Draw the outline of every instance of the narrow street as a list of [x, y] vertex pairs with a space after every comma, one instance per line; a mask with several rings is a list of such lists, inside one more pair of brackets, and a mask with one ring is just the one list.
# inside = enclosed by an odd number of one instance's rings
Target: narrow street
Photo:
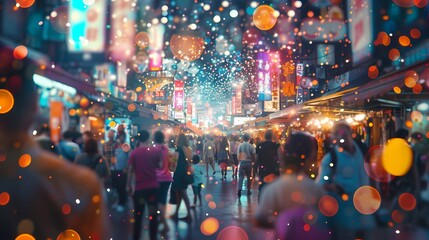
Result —
[[[229, 240], [251, 240], [274, 239], [275, 235], [273, 230], [258, 228], [253, 225], [253, 214], [258, 205], [258, 188], [256, 183], [253, 184], [251, 195], [247, 196], [244, 190], [240, 199], [238, 199], [237, 192], [237, 181], [232, 179], [232, 170], [228, 171], [227, 179], [222, 181], [219, 166], [216, 166], [216, 175], [208, 177], [206, 182], [202, 191], [203, 205], [192, 209], [192, 221], [172, 220], [168, 220], [170, 231], [165, 235], [159, 234], [159, 239], [184, 240], [193, 239], [197, 240], [204, 239]], [[425, 229], [413, 227], [402, 228], [384, 228], [375, 230], [372, 239], [377, 240], [381, 239], [386, 240], [429, 240], [429, 231]], [[129, 211], [121, 213], [111, 210], [111, 219], [113, 235], [113, 239], [131, 239], [132, 235], [132, 212]], [[176, 205], [171, 204], [167, 204], [167, 216], [173, 215]], [[183, 202], [181, 203], [179, 218], [186, 216], [186, 209]], [[143, 239], [149, 239], [148, 230], [148, 221], [145, 221]], [[188, 195], [192, 204], [194, 195], [190, 186], [188, 189]], [[246, 186], [245, 181], [243, 186]]]

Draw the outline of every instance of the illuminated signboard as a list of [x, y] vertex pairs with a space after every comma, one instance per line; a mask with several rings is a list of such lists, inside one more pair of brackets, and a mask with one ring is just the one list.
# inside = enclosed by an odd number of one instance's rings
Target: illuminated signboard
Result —
[[334, 45], [324, 44], [318, 44], [317, 47], [317, 64], [320, 65], [334, 65], [335, 63], [335, 47]]
[[116, 0], [112, 2], [112, 7], [111, 30], [111, 37], [112, 43], [110, 47], [110, 51], [112, 60], [117, 61], [126, 60], [131, 59], [134, 54], [135, 48], [135, 44], [134, 40], [135, 34], [135, 21], [136, 15], [133, 10], [135, 5], [134, 1], [122, 0]]
[[236, 96], [233, 96], [232, 99], [232, 103], [231, 101], [232, 105], [232, 115], [235, 115], [236, 113], [236, 107], [237, 101], [236, 100]]
[[353, 64], [357, 64], [363, 60], [371, 56], [372, 50], [373, 33], [372, 20], [372, 15], [371, 11], [372, 7], [372, 0], [348, 0], [349, 11], [349, 32], [352, 45]]
[[149, 45], [149, 71], [158, 71], [162, 70], [162, 62], [163, 56], [162, 58], [162, 53], [164, 38], [165, 27], [161, 24], [160, 24], [152, 26], [149, 30], [149, 34], [150, 38]]
[[281, 71], [280, 70], [281, 67], [280, 62], [280, 58], [278, 53], [270, 53], [270, 68], [269, 72], [270, 84], [270, 90], [271, 100], [267, 101], [264, 101], [264, 111], [267, 112], [275, 112], [279, 110], [280, 102], [280, 75]]
[[257, 66], [258, 72], [257, 70], [258, 91], [258, 100], [260, 101], [264, 101], [271, 100], [271, 90], [270, 73], [270, 69], [269, 58], [268, 53], [263, 52], [259, 52], [261, 53], [258, 53], [257, 62]]
[[70, 0], [69, 7], [69, 17], [70, 29], [69, 31], [67, 44], [69, 52], [104, 52], [105, 32], [106, 0], [94, 0], [90, 1], [80, 0]]
[[237, 115], [241, 115], [243, 114], [242, 103], [242, 87], [240, 83], [238, 86], [237, 84], [236, 90], [235, 109], [235, 111]]
[[302, 80], [304, 72], [304, 66], [302, 63], [298, 63], [297, 65], [296, 63], [296, 86], [299, 86], [297, 87], [296, 98], [296, 103], [299, 104], [303, 102], [303, 90], [301, 86], [302, 82]]
[[175, 118], [178, 119], [183, 119], [184, 115], [183, 113], [184, 107], [184, 82], [179, 80], [175, 80], [174, 83], [174, 104]]

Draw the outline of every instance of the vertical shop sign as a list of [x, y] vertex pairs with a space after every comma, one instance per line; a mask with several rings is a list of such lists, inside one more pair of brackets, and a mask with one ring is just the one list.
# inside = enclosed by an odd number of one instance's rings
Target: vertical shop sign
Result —
[[130, 59], [134, 55], [135, 47], [134, 39], [135, 35], [135, 23], [136, 15], [134, 9], [135, 2], [131, 0], [116, 0], [112, 2], [112, 8], [111, 31], [111, 39], [112, 43], [110, 47], [110, 51], [111, 55], [113, 61], [121, 61]]
[[304, 71], [304, 67], [302, 63], [298, 63], [297, 65], [296, 63], [296, 86], [301, 86], [301, 83]]
[[192, 121], [192, 98], [190, 97], [187, 98], [186, 111], [186, 116], [187, 122], [190, 121]]
[[180, 80], [175, 80], [174, 83], [174, 88], [175, 86], [174, 93], [174, 104], [175, 118], [178, 119], [183, 119], [184, 101], [184, 82]]
[[161, 71], [162, 69], [162, 53], [164, 38], [165, 27], [161, 24], [160, 24], [152, 26], [149, 30], [149, 34], [150, 38], [149, 45], [149, 70], [152, 71]]
[[236, 104], [235, 102], [236, 106], [236, 110], [235, 111], [237, 115], [241, 115], [243, 114], [242, 105], [242, 85], [240, 84], [238, 84], [236, 88]]
[[296, 104], [304, 103], [303, 102], [303, 94], [304, 94], [303, 90], [301, 86], [302, 79], [304, 72], [304, 66], [302, 63], [298, 63], [297, 65], [296, 63], [296, 83], [297, 89], [296, 100]]
[[231, 104], [232, 102], [232, 115], [236, 115], [237, 114], [236, 109], [236, 104], [237, 104], [236, 100], [236, 96], [233, 96], [232, 99]]
[[69, 5], [69, 18], [70, 29], [69, 31], [67, 44], [69, 52], [104, 52], [105, 32], [106, 0], [95, 0], [91, 1], [79, 0], [70, 0]]
[[261, 101], [271, 100], [271, 91], [270, 72], [270, 68], [268, 56], [268, 53], [264, 52], [260, 52], [259, 54], [258, 52], [257, 63], [257, 70], [258, 96], [258, 100]]
[[349, 24], [350, 38], [352, 42], [352, 48], [353, 64], [357, 64], [362, 61], [371, 56], [372, 50], [373, 33], [372, 16], [371, 9], [372, 11], [372, 0], [348, 0], [349, 11]]
[[270, 56], [270, 66], [269, 75], [271, 80], [270, 87], [270, 91], [271, 99], [264, 102], [264, 111], [267, 112], [275, 112], [279, 110], [280, 100], [280, 93], [279, 95], [280, 89], [280, 58], [278, 53], [271, 53]]
[[50, 120], [49, 125], [51, 133], [51, 138], [54, 143], [59, 143], [61, 136], [61, 130], [62, 120], [64, 108], [64, 104], [60, 101], [51, 101], [50, 104]]

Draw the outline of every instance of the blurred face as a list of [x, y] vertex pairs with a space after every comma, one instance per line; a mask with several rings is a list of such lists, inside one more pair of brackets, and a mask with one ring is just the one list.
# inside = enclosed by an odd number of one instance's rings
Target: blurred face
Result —
[[84, 143], [88, 141], [90, 138], [91, 137], [85, 134], [82, 136], [82, 138]]
[[340, 147], [348, 147], [352, 145], [353, 145], [352, 133], [351, 132], [347, 127], [340, 127], [342, 126], [333, 129], [332, 136], [333, 143], [339, 146]]
[[108, 134], [108, 138], [111, 140], [113, 140], [115, 135], [114, 131], [109, 131]]

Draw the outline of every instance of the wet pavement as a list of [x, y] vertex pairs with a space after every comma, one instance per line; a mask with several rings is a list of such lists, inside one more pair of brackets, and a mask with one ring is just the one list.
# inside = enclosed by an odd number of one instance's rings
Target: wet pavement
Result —
[[[159, 234], [159, 239], [175, 239], [182, 240], [194, 239], [239, 240], [244, 239], [256, 240], [267, 239], [265, 240], [275, 239], [274, 231], [267, 229], [258, 228], [253, 226], [253, 214], [257, 206], [258, 191], [256, 181], [252, 187], [252, 194], [248, 196], [245, 191], [242, 191], [242, 196], [238, 199], [237, 192], [237, 181], [232, 178], [232, 171], [229, 169], [226, 181], [221, 178], [220, 168], [217, 166], [216, 175], [207, 177], [202, 190], [202, 195], [203, 205], [192, 209], [192, 221], [174, 220], [168, 219], [170, 231], [166, 234]], [[396, 240], [429, 240], [429, 230], [412, 226], [404, 228], [388, 228], [378, 229], [372, 234], [371, 239]], [[132, 235], [132, 210], [127, 210], [121, 213], [115, 210], [111, 210], [112, 234], [112, 239], [131, 239]], [[149, 239], [148, 230], [148, 222], [146, 218], [144, 222], [144, 227], [142, 239]], [[176, 205], [167, 204], [167, 217], [174, 213]], [[179, 213], [179, 217], [186, 217], [186, 209], [182, 201]], [[194, 195], [190, 186], [188, 189], [188, 195], [192, 204]], [[243, 190], [245, 190], [246, 182], [244, 180]]]

